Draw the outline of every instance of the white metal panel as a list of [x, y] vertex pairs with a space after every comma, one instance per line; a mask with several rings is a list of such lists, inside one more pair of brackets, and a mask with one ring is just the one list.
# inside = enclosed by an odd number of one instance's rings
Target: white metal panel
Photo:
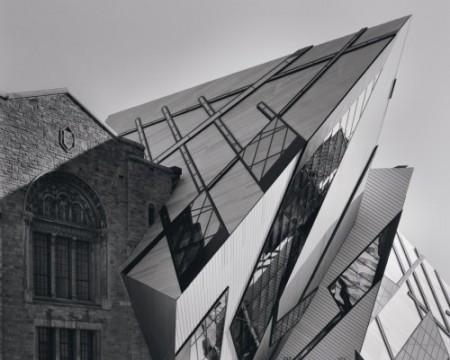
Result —
[[[362, 91], [383, 65], [382, 71], [359, 124], [326, 197], [294, 269], [280, 303], [280, 313], [285, 312], [297, 302], [298, 298], [289, 293], [289, 287], [293, 286], [298, 296], [302, 293], [314, 269], [317, 262], [331, 235], [330, 228], [336, 221], [342, 212], [371, 153], [378, 140], [379, 135], [387, 109], [388, 97], [391, 90], [392, 82], [396, 75], [400, 56], [406, 33], [406, 27], [403, 27], [394, 40], [384, 51], [372, 66], [353, 88], [330, 117], [336, 117], [335, 121], [342, 116], [353, 101]], [[311, 260], [312, 253], [316, 258], [315, 262]], [[318, 246], [322, 251], [314, 251]], [[304, 266], [308, 260], [308, 267]]]
[[361, 349], [370, 319], [371, 314], [379, 287], [379, 283], [365, 296], [361, 300], [321, 341], [306, 357], [307, 360], [318, 360], [353, 359], [355, 351]]
[[224, 339], [222, 346], [222, 359], [231, 359], [234, 348], [229, 331], [229, 326], [243, 293], [273, 220], [290, 179], [297, 160], [296, 156], [275, 182], [258, 202], [212, 258], [182, 294], [177, 302], [176, 331], [176, 349], [182, 344], [220, 294], [226, 287], [230, 286], [228, 297], [227, 312]]

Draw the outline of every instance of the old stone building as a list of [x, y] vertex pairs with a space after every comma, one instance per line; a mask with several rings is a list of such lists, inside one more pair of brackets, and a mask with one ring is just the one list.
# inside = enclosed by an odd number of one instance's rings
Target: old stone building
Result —
[[65, 90], [36, 93], [2, 95], [0, 99], [0, 302], [0, 358], [11, 360], [28, 360], [48, 358], [86, 360], [103, 359], [149, 359], [148, 351], [136, 321], [120, 275], [121, 267], [139, 241], [157, 218], [156, 213], [168, 197], [176, 182], [175, 170], [149, 163], [144, 158], [144, 148], [139, 144], [117, 137], [98, 121]]

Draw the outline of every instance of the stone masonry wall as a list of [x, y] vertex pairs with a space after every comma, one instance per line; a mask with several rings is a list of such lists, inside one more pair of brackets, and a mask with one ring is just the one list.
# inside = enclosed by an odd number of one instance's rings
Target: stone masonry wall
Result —
[[[35, 325], [45, 323], [69, 327], [90, 326], [94, 329], [100, 329], [102, 359], [113, 360], [125, 359], [140, 360], [149, 359], [148, 351], [136, 321], [120, 276], [121, 266], [149, 227], [147, 210], [150, 202], [158, 209], [170, 196], [172, 174], [169, 169], [160, 167], [143, 160], [143, 148], [139, 145], [116, 139], [100, 126], [66, 93], [32, 97], [0, 100], [0, 307], [0, 334], [1, 344], [0, 355], [9, 360], [36, 360]], [[93, 189], [99, 198], [106, 213], [107, 269], [107, 301], [101, 305], [78, 305], [44, 301], [39, 302], [26, 297], [26, 280], [31, 265], [27, 262], [26, 235], [26, 217], [23, 211], [27, 188], [36, 177], [52, 170], [64, 171], [77, 176]], [[59, 130], [68, 126], [75, 135], [75, 147], [66, 153], [58, 143]]]

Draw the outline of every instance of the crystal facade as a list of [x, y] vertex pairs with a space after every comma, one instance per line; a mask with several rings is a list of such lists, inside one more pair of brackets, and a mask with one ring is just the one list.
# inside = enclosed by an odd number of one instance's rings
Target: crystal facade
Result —
[[[313, 47], [309, 46], [287, 56], [110, 116], [108, 122], [122, 137], [142, 142], [148, 160], [166, 167], [177, 167], [182, 174], [169, 199], [155, 217], [155, 224], [125, 266], [122, 275], [153, 359], [195, 360], [200, 359], [374, 359], [365, 344], [373, 333], [378, 344], [386, 344], [394, 326], [386, 320], [391, 300], [400, 294], [411, 303], [402, 310], [415, 310], [417, 319], [410, 317], [407, 324], [408, 329], [394, 335], [392, 347], [379, 348], [378, 354], [391, 360], [415, 346], [405, 345], [418, 325], [432, 312], [437, 329], [431, 330], [425, 322], [422, 327], [434, 337], [448, 331], [447, 309], [441, 301], [449, 296], [435, 291], [436, 283], [442, 288], [442, 279], [436, 278], [434, 288], [425, 288], [416, 281], [432, 283], [434, 273], [415, 251], [399, 249], [396, 232], [412, 171], [408, 166], [389, 169], [371, 169], [371, 162], [376, 152], [378, 138], [396, 79], [397, 67], [409, 21], [408, 16]], [[445, 340], [434, 340], [431, 354], [442, 351]], [[401, 250], [401, 264], [390, 261]], [[383, 276], [393, 269], [395, 275], [391, 280]], [[45, 289], [45, 268], [39, 278]], [[151, 322], [156, 322], [162, 327], [156, 332]]]

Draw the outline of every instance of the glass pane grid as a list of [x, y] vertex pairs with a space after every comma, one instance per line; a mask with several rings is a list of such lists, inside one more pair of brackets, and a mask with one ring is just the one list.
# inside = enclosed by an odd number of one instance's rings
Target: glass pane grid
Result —
[[214, 305], [213, 307], [200, 323], [187, 343], [190, 348], [190, 360], [211, 360], [220, 358], [225, 319], [228, 291], [226, 291]]
[[50, 288], [51, 280], [50, 276], [51, 268], [51, 256], [50, 237], [48, 234], [44, 234], [35, 232], [33, 234], [33, 257], [34, 291], [36, 295], [41, 296], [50, 296]]
[[187, 271], [201, 253], [201, 252], [215, 237], [221, 228], [220, 221], [214, 207], [206, 193], [207, 192], [203, 192], [173, 221], [167, 227], [167, 235], [173, 255], [176, 270], [181, 275]]
[[276, 117], [271, 120], [249, 144], [245, 148], [241, 155], [243, 160], [252, 171], [257, 179], [260, 181], [275, 162], [292, 143], [297, 136], [280, 118]]
[[55, 241], [55, 276], [56, 296], [62, 298], [71, 298], [71, 280], [72, 276], [71, 271], [71, 258], [70, 239], [62, 237], [57, 237]]

